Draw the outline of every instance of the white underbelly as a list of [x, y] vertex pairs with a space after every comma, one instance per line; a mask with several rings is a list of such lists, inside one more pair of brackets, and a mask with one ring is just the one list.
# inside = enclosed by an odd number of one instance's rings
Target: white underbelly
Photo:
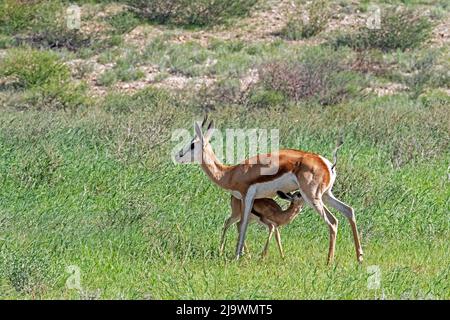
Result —
[[271, 181], [256, 184], [251, 187], [255, 187], [255, 199], [262, 198], [271, 198], [275, 196], [277, 191], [288, 192], [298, 190], [299, 186], [297, 178], [295, 174], [291, 173], [287, 173]]

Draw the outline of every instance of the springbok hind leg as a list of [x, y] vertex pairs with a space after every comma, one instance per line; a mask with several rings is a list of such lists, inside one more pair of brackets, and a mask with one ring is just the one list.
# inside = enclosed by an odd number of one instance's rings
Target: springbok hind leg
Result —
[[266, 225], [268, 226], [269, 233], [268, 236], [265, 246], [262, 253], [262, 258], [266, 257], [268, 253], [269, 244], [273, 234], [275, 230], [275, 227], [271, 224]]
[[330, 211], [325, 207], [327, 206], [322, 205], [328, 220], [331, 224], [329, 224], [330, 234], [329, 251], [327, 263], [329, 264], [333, 261], [335, 252], [335, 247], [338, 228], [338, 221]]
[[330, 264], [334, 259], [335, 247], [336, 239], [338, 228], [338, 220], [334, 216], [324, 205], [320, 196], [316, 196], [313, 192], [310, 192], [306, 190], [301, 190], [302, 196], [305, 200], [321, 217], [325, 221], [329, 228], [329, 249], [328, 253], [327, 264]]
[[275, 230], [275, 234], [277, 243], [281, 257], [283, 258], [285, 257], [284, 254], [281, 241], [281, 237], [279, 228], [277, 227]]
[[361, 245], [357, 227], [356, 223], [356, 219], [353, 208], [344, 203], [336, 198], [335, 199], [334, 195], [330, 192], [323, 194], [323, 200], [330, 206], [334, 208], [344, 214], [348, 220], [351, 226], [355, 245], [357, 259], [358, 263], [363, 261], [363, 251]]

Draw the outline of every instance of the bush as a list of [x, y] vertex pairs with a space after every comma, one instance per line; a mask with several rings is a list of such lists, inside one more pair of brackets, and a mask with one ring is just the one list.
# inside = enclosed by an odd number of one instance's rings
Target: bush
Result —
[[450, 87], [450, 75], [448, 71], [448, 61], [446, 60], [447, 54], [446, 52], [441, 52], [438, 50], [428, 50], [424, 52], [416, 52], [411, 54], [411, 56], [408, 55], [407, 61], [400, 65], [400, 72], [394, 72], [392, 76], [393, 80], [402, 82], [409, 87], [411, 97], [414, 99], [418, 97], [429, 88]]
[[385, 9], [381, 17], [381, 25], [379, 29], [370, 29], [364, 26], [354, 33], [342, 34], [338, 35], [333, 41], [335, 46], [348, 46], [357, 49], [377, 48], [386, 51], [399, 49], [404, 50], [417, 47], [424, 42], [430, 37], [433, 26], [429, 19], [413, 10], [405, 8], [401, 8], [397, 10], [393, 10]]
[[14, 40], [11, 36], [3, 35], [0, 34], [0, 49], [6, 49], [12, 47], [14, 44]]
[[175, 102], [169, 91], [162, 89], [149, 87], [140, 91], [139, 91], [132, 95], [126, 95], [117, 93], [113, 93], [106, 96], [102, 107], [107, 111], [116, 114], [124, 114], [134, 112], [140, 112], [144, 110], [163, 110], [169, 106], [173, 106]]
[[73, 109], [87, 105], [89, 101], [85, 95], [88, 86], [84, 83], [75, 83], [67, 81], [62, 83], [50, 82], [40, 87], [35, 88], [27, 92], [25, 96], [27, 103], [38, 110], [45, 109], [63, 109], [61, 110]]
[[11, 49], [0, 64], [0, 78], [11, 78], [14, 87], [26, 90], [26, 94], [27, 101], [38, 108], [49, 107], [60, 109], [65, 109], [69, 107], [75, 107], [85, 103], [85, 99], [83, 94], [86, 88], [82, 85], [71, 82], [70, 73], [69, 69], [59, 58], [55, 53], [30, 49]]
[[[65, 11], [68, 5], [63, 1], [51, 1], [35, 0], [30, 3], [25, 4], [19, 0], [7, 0], [0, 3], [0, 32], [11, 37], [5, 46], [13, 46], [28, 45], [35, 48], [44, 49], [66, 49], [70, 51], [77, 51], [82, 48], [92, 48], [101, 49], [112, 44], [110, 43], [110, 37], [97, 41], [93, 41], [95, 35], [87, 35], [75, 30], [67, 29]], [[0, 47], [2, 46], [2, 42], [0, 38]]]
[[196, 25], [200, 26], [220, 24], [233, 17], [240, 17], [248, 14], [258, 0], [223, 0], [219, 1], [215, 0], [174, 0], [170, 1], [162, 0], [129, 0], [128, 3], [130, 6], [138, 15], [151, 21], [163, 24], [192, 25]]
[[110, 86], [120, 81], [127, 82], [139, 80], [145, 76], [144, 72], [132, 66], [116, 66], [115, 68], [108, 70], [101, 74], [98, 80], [98, 84], [104, 86]]
[[113, 68], [108, 70], [101, 74], [100, 78], [98, 80], [98, 84], [105, 86], [109, 86], [119, 81], [125, 82], [139, 80], [145, 76], [144, 72], [137, 67], [139, 64], [141, 57], [135, 50], [129, 50], [124, 57], [117, 59], [117, 60]]
[[5, 0], [0, 3], [0, 32], [6, 34], [11, 35], [31, 31], [35, 32], [47, 30], [54, 27], [57, 29], [65, 22], [64, 15], [64, 4], [60, 1], [46, 1], [42, 0], [26, 1], [27, 2], [18, 0]]
[[126, 33], [132, 30], [137, 26], [139, 25], [140, 21], [140, 20], [136, 15], [136, 14], [130, 11], [124, 11], [116, 14], [112, 16], [107, 18], [107, 22], [112, 26], [116, 33], [121, 34]]
[[304, 10], [298, 5], [289, 19], [285, 27], [281, 30], [280, 34], [285, 38], [289, 40], [297, 40], [314, 36], [324, 30], [331, 16], [331, 11], [326, 1], [321, 0], [315, 1], [306, 7], [306, 15], [304, 14]]
[[280, 105], [284, 104], [286, 100], [285, 96], [281, 93], [277, 91], [271, 90], [267, 90], [259, 88], [253, 91], [250, 95], [248, 100], [248, 104], [255, 107], [260, 108], [266, 108]]
[[423, 105], [427, 107], [446, 106], [450, 105], [450, 98], [449, 94], [441, 89], [432, 89], [427, 92], [420, 95], [419, 99], [422, 104]]
[[36, 16], [36, 10], [38, 3], [33, 3], [24, 5], [20, 2], [16, 0], [3, 0], [0, 4], [0, 33], [8, 34], [10, 35], [24, 30], [29, 27], [30, 23]]
[[57, 28], [34, 32], [30, 34], [22, 36], [16, 36], [15, 41], [16, 45], [28, 45], [35, 48], [42, 49], [66, 49], [75, 52], [81, 48], [90, 47], [93, 43], [92, 39], [78, 32], [73, 30], [69, 30], [62, 26], [60, 29]]
[[260, 66], [259, 71], [262, 86], [266, 89], [278, 92], [295, 101], [314, 98], [322, 105], [327, 105], [339, 103], [356, 88], [359, 80], [356, 74], [351, 72], [343, 56], [335, 53], [329, 50], [324, 50], [319, 47], [306, 52], [304, 56], [299, 59], [288, 61], [283, 60], [278, 60], [265, 63]]
[[44, 85], [50, 82], [64, 82], [70, 77], [70, 69], [60, 61], [57, 55], [51, 52], [26, 49], [11, 49], [3, 60], [0, 65], [0, 77], [14, 77], [16, 86], [27, 89]]
[[355, 52], [356, 55], [351, 67], [352, 70], [363, 73], [371, 73], [377, 75], [382, 75], [388, 72], [389, 66], [384, 60], [383, 56], [383, 52], [377, 49], [371, 49], [367, 50], [359, 50]]

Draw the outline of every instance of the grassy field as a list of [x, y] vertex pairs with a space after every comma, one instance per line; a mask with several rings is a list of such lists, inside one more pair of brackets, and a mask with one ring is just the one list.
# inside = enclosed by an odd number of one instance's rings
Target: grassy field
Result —
[[[198, 24], [173, 19], [167, 22], [143, 17], [113, 1], [78, 1], [82, 9], [82, 30], [78, 33], [57, 31], [51, 36], [38, 30], [60, 22], [45, 15], [63, 12], [68, 3], [55, 0], [51, 11], [37, 0], [38, 9], [17, 11], [13, 19], [0, 18], [0, 236], [0, 299], [450, 299], [450, 96], [448, 36], [436, 36], [449, 14], [448, 4], [438, 1], [412, 1], [406, 9], [429, 12], [430, 27], [423, 25], [423, 39], [393, 39], [355, 27], [334, 29], [327, 27], [347, 16], [366, 13], [368, 2], [333, 1], [334, 12], [342, 15], [332, 19], [315, 34], [292, 39], [276, 32], [264, 33], [258, 23], [271, 8], [284, 12], [278, 2], [259, 1], [248, 16], [245, 8], [218, 25]], [[175, 165], [171, 159], [173, 131], [181, 128], [192, 130], [193, 121], [201, 119], [206, 111], [220, 129], [280, 129], [280, 147], [308, 150], [330, 158], [337, 138], [341, 133], [345, 142], [340, 151], [334, 194], [354, 208], [365, 254], [361, 266], [356, 262], [350, 226], [340, 213], [335, 263], [327, 267], [328, 229], [313, 210], [307, 207], [292, 224], [281, 230], [286, 258], [281, 260], [273, 241], [267, 259], [259, 259], [267, 233], [261, 226], [251, 225], [247, 234], [250, 252], [237, 262], [233, 260], [237, 232], [229, 232], [226, 254], [220, 258], [218, 251], [221, 228], [230, 211], [228, 194], [211, 183], [198, 165]], [[8, 10], [17, 2], [7, 0], [0, 13]], [[50, 46], [56, 35], [61, 46]], [[279, 21], [293, 23], [288, 16]], [[383, 8], [389, 4], [374, 1]]]

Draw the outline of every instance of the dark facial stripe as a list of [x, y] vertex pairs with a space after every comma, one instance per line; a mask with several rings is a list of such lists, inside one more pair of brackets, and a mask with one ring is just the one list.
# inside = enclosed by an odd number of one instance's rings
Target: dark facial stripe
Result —
[[[183, 157], [188, 151], [188, 150], [181, 149], [179, 152], [179, 157]], [[193, 150], [194, 148], [194, 139], [196, 138], [192, 138], [190, 145], [189, 150]]]

